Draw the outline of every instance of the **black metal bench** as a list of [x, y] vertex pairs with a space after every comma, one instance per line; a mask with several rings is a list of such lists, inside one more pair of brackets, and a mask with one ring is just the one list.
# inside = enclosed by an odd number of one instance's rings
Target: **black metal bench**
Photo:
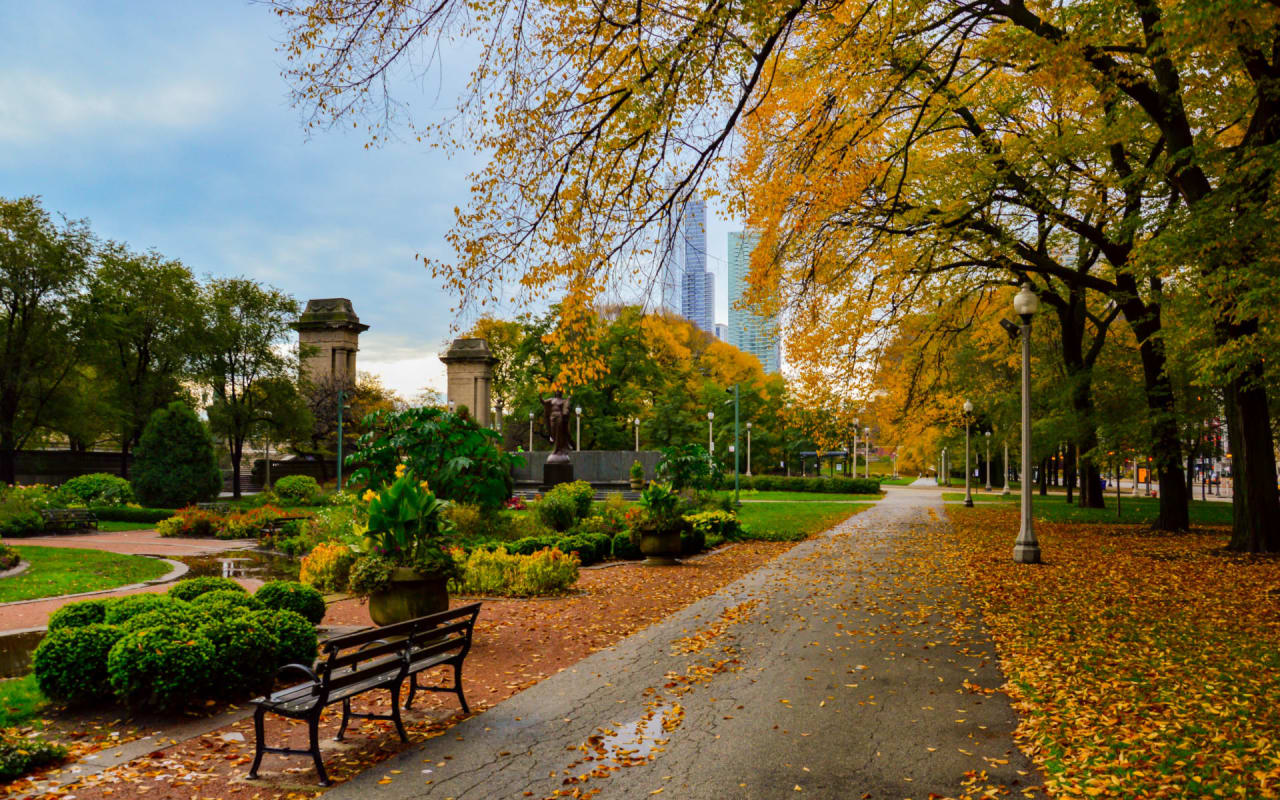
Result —
[[40, 512], [45, 530], [71, 530], [87, 528], [98, 529], [98, 520], [95, 514], [87, 509], [42, 509]]
[[[461, 666], [470, 648], [474, 624], [481, 604], [473, 603], [458, 608], [379, 628], [366, 630], [330, 639], [322, 645], [322, 656], [313, 669], [301, 664], [288, 664], [277, 673], [301, 672], [310, 680], [255, 700], [255, 755], [248, 777], [254, 780], [265, 752], [293, 755], [311, 755], [322, 786], [330, 785], [318, 745], [318, 724], [324, 707], [341, 701], [344, 715], [336, 737], [341, 742], [351, 718], [392, 720], [402, 741], [408, 741], [400, 715], [400, 691], [405, 678], [410, 680], [409, 696], [403, 707], [408, 710], [418, 690], [452, 692], [457, 694], [464, 713], [469, 713], [461, 682]], [[308, 750], [265, 746], [264, 721], [268, 712], [295, 719], [304, 719], [308, 722], [309, 744]], [[351, 710], [351, 699], [365, 692], [379, 689], [389, 690], [392, 699], [391, 714], [356, 713]], [[453, 665], [453, 686], [419, 686], [417, 675], [433, 667]]]
[[288, 524], [297, 521], [309, 520], [311, 517], [303, 515], [291, 515], [289, 516], [283, 516], [272, 519], [263, 524], [260, 531], [261, 536], [274, 536], [282, 532]]
[[198, 510], [206, 511], [224, 516], [230, 513], [231, 507], [230, 503], [220, 502], [202, 502], [197, 504]]

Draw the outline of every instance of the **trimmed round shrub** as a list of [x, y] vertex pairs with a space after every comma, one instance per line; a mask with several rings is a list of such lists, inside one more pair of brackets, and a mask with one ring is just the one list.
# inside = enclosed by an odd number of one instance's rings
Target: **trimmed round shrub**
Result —
[[50, 616], [47, 627], [49, 631], [53, 631], [65, 628], [75, 628], [104, 622], [106, 610], [109, 601], [105, 599], [93, 599], [71, 603], [59, 608]]
[[607, 558], [611, 555], [612, 549], [612, 537], [607, 534], [596, 532], [579, 533], [579, 536], [592, 544], [595, 556], [595, 560], [599, 561]]
[[614, 558], [632, 560], [643, 558], [639, 546], [631, 541], [631, 536], [629, 531], [623, 531], [614, 536], [612, 542], [612, 554]]
[[216, 655], [216, 665], [209, 671], [214, 692], [224, 697], [234, 697], [269, 687], [275, 671], [279, 641], [270, 626], [259, 625], [245, 617], [241, 616], [213, 620], [201, 626], [197, 632], [212, 644]]
[[181, 401], [176, 401], [153, 412], [146, 425], [134, 453], [135, 457], [132, 469], [132, 484], [135, 495], [145, 506], [166, 508], [181, 508], [200, 501], [212, 500], [222, 488], [222, 480], [212, 440], [206, 427], [191, 409]]
[[58, 488], [57, 493], [64, 502], [75, 503], [86, 505], [98, 504], [103, 505], [125, 505], [134, 501], [134, 495], [132, 487], [128, 480], [108, 473], [92, 473], [71, 478]]
[[207, 612], [188, 603], [183, 602], [179, 604], [167, 605], [135, 615], [122, 623], [119, 627], [126, 633], [153, 627], [173, 628], [194, 631], [212, 618]]
[[168, 590], [168, 595], [177, 599], [189, 602], [204, 594], [215, 591], [234, 591], [244, 594], [248, 593], [239, 583], [232, 579], [218, 576], [203, 576], [180, 580]]
[[185, 603], [165, 595], [150, 593], [142, 593], [123, 597], [115, 598], [106, 601], [104, 620], [107, 624], [118, 625], [139, 614], [165, 607], [184, 608]]
[[573, 496], [567, 493], [558, 493], [553, 489], [533, 505], [534, 513], [542, 524], [558, 532], [564, 532], [572, 528], [577, 518], [576, 506]]
[[221, 590], [215, 590], [198, 596], [193, 602], [194, 605], [214, 615], [234, 615], [238, 609], [252, 611], [261, 610], [262, 604], [259, 600], [243, 591]]
[[108, 698], [113, 694], [108, 681], [108, 655], [122, 635], [122, 631], [114, 626], [96, 623], [77, 627], [65, 627], [49, 631], [34, 651], [33, 664], [37, 683], [44, 694], [52, 699], [70, 703], [85, 703]]
[[586, 566], [596, 563], [601, 558], [597, 548], [597, 543], [587, 536], [583, 535], [574, 535], [561, 538], [555, 543], [555, 547], [565, 553], [576, 553], [582, 565]]
[[274, 654], [274, 662], [277, 667], [292, 663], [299, 663], [311, 667], [315, 661], [318, 644], [315, 628], [300, 615], [291, 611], [266, 609], [249, 613], [245, 618], [251, 624], [270, 631], [274, 634], [277, 644]]
[[545, 497], [567, 498], [572, 502], [575, 518], [584, 518], [590, 515], [594, 496], [594, 490], [588, 482], [580, 480], [556, 485], [547, 492]]
[[324, 618], [326, 607], [323, 597], [316, 589], [298, 582], [288, 581], [273, 581], [265, 584], [257, 590], [254, 596], [266, 609], [288, 610], [296, 612], [313, 624], [317, 624]]
[[205, 637], [186, 629], [164, 628], [147, 628], [125, 634], [112, 647], [107, 657], [107, 673], [112, 690], [117, 698], [132, 708], [168, 711], [181, 709], [207, 696], [211, 669], [215, 664], [216, 652], [212, 643]]
[[509, 543], [507, 547], [509, 553], [523, 555], [530, 555], [539, 550], [554, 546], [560, 537], [550, 536], [534, 536], [521, 538]]
[[291, 475], [278, 479], [273, 486], [273, 490], [280, 499], [300, 504], [311, 504], [321, 493], [321, 487], [313, 477], [306, 475]]

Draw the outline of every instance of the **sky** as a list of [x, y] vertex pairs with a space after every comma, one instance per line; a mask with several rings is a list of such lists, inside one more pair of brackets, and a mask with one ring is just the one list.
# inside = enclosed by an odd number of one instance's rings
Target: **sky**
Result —
[[[88, 220], [96, 235], [181, 260], [198, 275], [246, 276], [288, 291], [296, 298], [347, 297], [369, 330], [360, 337], [359, 370], [378, 374], [386, 385], [410, 399], [426, 387], [444, 390], [444, 369], [436, 356], [451, 336], [453, 300], [413, 256], [447, 259], [453, 254], [445, 240], [455, 209], [467, 200], [466, 174], [478, 164], [477, 156], [446, 156], [410, 140], [367, 149], [361, 130], [305, 132], [300, 110], [291, 106], [278, 47], [285, 29], [268, 7], [240, 2], [68, 2], [0, 3], [0, 31], [9, 32], [0, 54], [0, 197], [40, 195], [48, 212]], [[466, 53], [446, 53], [444, 70], [420, 82], [405, 80], [395, 90], [420, 122], [451, 111], [458, 84], [470, 69]], [[717, 322], [727, 321], [726, 235], [734, 227], [711, 205], [708, 209], [708, 268], [717, 272]]]

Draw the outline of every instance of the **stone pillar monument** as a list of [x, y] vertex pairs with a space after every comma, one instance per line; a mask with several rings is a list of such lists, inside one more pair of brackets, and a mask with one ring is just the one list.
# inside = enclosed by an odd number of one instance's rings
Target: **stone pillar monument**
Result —
[[370, 327], [361, 323], [354, 311], [350, 300], [345, 298], [309, 299], [303, 314], [292, 326], [299, 334], [303, 376], [317, 386], [332, 384], [353, 385], [356, 379], [356, 357], [359, 335]]
[[447, 400], [456, 408], [463, 405], [467, 406], [473, 419], [483, 427], [492, 427], [491, 401], [493, 366], [496, 361], [483, 338], [460, 338], [453, 341], [446, 352], [439, 358], [447, 367]]

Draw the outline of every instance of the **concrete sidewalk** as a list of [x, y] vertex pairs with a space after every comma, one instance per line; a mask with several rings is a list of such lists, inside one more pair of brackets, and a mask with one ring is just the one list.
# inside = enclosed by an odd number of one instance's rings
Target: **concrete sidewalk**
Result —
[[[957, 636], [947, 616], [927, 609], [937, 598], [921, 589], [898, 554], [904, 543], [943, 532], [943, 508], [937, 494], [891, 488], [882, 502], [721, 591], [415, 748], [326, 793], [327, 800], [382, 798], [549, 798], [574, 791], [602, 798], [774, 798], [800, 796], [831, 798], [920, 798], [963, 795], [966, 777], [985, 770], [992, 780], [1019, 789], [1040, 784], [1039, 775], [1011, 741], [1016, 718], [1003, 695], [988, 692], [1002, 683], [989, 645], [978, 632]], [[283, 763], [268, 755], [263, 767], [279, 770]]]

